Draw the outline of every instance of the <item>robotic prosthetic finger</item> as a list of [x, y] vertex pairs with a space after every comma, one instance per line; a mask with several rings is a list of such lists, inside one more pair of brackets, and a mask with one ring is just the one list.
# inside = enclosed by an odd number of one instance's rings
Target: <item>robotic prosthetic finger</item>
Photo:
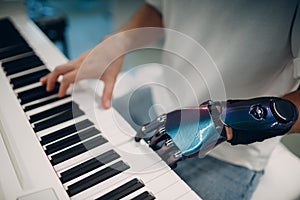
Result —
[[197, 156], [202, 157], [213, 148], [217, 145], [227, 140], [225, 126], [232, 128], [233, 138], [229, 141], [232, 145], [241, 144], [248, 144], [284, 134], [288, 132], [296, 121], [298, 117], [298, 111], [295, 105], [287, 100], [275, 97], [262, 97], [246, 100], [208, 101], [203, 103], [198, 107], [185, 108], [161, 115], [151, 122], [143, 126], [138, 132], [135, 139], [138, 143], [142, 138], [147, 141], [150, 147], [157, 152], [166, 163], [172, 167], [176, 167], [177, 161], [183, 160], [189, 157]]

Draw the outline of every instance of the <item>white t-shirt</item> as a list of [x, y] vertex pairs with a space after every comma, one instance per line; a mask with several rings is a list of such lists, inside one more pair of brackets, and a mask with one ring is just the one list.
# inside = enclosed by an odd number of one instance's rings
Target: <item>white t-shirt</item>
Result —
[[[263, 1], [233, 0], [220, 1], [204, 0], [191, 0], [187, 1], [177, 0], [148, 0], [147, 2], [158, 10], [162, 15], [164, 27], [183, 33], [203, 46], [207, 51], [216, 65], [219, 72], [218, 75], [200, 71], [207, 65], [200, 55], [199, 49], [182, 39], [167, 34], [164, 45], [165, 49], [178, 49], [179, 55], [173, 52], [163, 53], [163, 63], [170, 68], [163, 74], [166, 86], [170, 92], [154, 91], [155, 98], [164, 108], [165, 113], [179, 107], [196, 106], [208, 99], [219, 99], [217, 93], [225, 91], [225, 99], [234, 99], [251, 98], [261, 96], [281, 96], [295, 90], [299, 84], [298, 78], [300, 69], [293, 61], [297, 56], [299, 48], [300, 25], [298, 17], [300, 13], [296, 11], [298, 0], [267, 0]], [[233, 146], [226, 142], [220, 145], [209, 153], [216, 158], [247, 167], [254, 170], [260, 170], [264, 168], [273, 149], [281, 137], [277, 137], [248, 145], [241, 145]]]

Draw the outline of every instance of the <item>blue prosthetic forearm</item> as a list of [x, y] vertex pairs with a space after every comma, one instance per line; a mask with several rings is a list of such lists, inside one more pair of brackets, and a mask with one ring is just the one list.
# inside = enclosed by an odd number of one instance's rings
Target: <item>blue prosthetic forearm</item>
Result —
[[188, 157], [196, 156], [204, 156], [210, 150], [220, 143], [227, 140], [226, 135], [225, 126], [231, 127], [233, 131], [233, 138], [229, 142], [232, 144], [247, 144], [284, 134], [288, 132], [296, 121], [298, 117], [298, 111], [294, 104], [287, 100], [274, 97], [264, 97], [245, 100], [231, 100], [219, 102], [208, 101], [203, 103], [197, 107], [187, 108], [173, 111], [169, 113], [160, 116], [148, 124], [144, 125], [137, 134], [136, 139], [144, 138], [155, 151], [171, 166], [178, 161]]
[[165, 132], [170, 136], [172, 140], [178, 147], [181, 151], [183, 155], [187, 156], [191, 156], [196, 153], [200, 153], [204, 154], [218, 144], [226, 140], [226, 136], [222, 135], [223, 125], [219, 123], [219, 116], [212, 114], [211, 106], [213, 103], [211, 100], [202, 104], [198, 107], [187, 108], [179, 110], [176, 110], [167, 114], [166, 117]]

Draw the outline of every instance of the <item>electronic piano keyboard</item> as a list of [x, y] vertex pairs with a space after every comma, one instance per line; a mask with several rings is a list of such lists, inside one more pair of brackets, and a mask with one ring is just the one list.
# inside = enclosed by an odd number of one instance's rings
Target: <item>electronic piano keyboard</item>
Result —
[[160, 199], [201, 199], [144, 143], [136, 143], [133, 139], [135, 132], [114, 109], [104, 110], [99, 107], [99, 98], [87, 82], [82, 82], [73, 87], [73, 91], [63, 98], [56, 98], [59, 82], [52, 92], [46, 92], [45, 87], [39, 82], [39, 78], [51, 71], [56, 66], [68, 61], [57, 49], [20, 10], [24, 10], [21, 5], [1, 2], [0, 9], [0, 88], [1, 93], [0, 116], [0, 156], [1, 160], [0, 177], [0, 199], [34, 200], [39, 199], [59, 200], [72, 199], [96, 199], [100, 200], [123, 199], [143, 200]]

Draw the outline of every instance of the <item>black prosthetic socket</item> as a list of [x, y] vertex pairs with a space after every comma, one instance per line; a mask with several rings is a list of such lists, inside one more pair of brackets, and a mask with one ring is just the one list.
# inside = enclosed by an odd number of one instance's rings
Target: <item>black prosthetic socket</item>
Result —
[[242, 144], [249, 144], [255, 142], [260, 142], [266, 139], [271, 138], [277, 136], [283, 135], [289, 131], [294, 124], [298, 118], [298, 111], [295, 105], [291, 102], [287, 100], [275, 97], [262, 97], [246, 100], [230, 100], [222, 104], [222, 112], [224, 123], [228, 126], [232, 128], [233, 132], [233, 138], [229, 141], [227, 141], [233, 145]]

